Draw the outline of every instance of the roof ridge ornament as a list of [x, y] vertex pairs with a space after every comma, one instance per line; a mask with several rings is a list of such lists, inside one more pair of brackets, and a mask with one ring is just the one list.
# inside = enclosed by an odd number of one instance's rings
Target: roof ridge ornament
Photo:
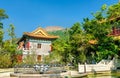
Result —
[[45, 30], [40, 27], [38, 27], [38, 28], [31, 32], [32, 33], [36, 35], [41, 35], [48, 36], [48, 35], [45, 31]]
[[58, 36], [50, 35], [42, 28], [39, 27], [34, 30], [35, 31], [29, 32], [24, 32], [23, 36], [27, 36], [35, 38], [39, 38], [38, 39], [40, 38], [45, 39], [56, 39], [60, 37]]

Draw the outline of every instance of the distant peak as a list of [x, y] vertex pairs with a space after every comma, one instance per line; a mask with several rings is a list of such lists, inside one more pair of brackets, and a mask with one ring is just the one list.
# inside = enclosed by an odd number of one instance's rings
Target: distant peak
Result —
[[45, 28], [43, 28], [47, 31], [54, 31], [63, 30], [64, 28], [60, 26], [48, 26]]

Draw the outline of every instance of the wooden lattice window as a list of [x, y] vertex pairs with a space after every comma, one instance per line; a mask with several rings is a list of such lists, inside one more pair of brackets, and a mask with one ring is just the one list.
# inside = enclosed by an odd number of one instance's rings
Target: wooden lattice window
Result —
[[40, 62], [41, 60], [41, 55], [38, 55], [37, 57], [37, 61]]
[[41, 48], [41, 44], [37, 44], [37, 48]]

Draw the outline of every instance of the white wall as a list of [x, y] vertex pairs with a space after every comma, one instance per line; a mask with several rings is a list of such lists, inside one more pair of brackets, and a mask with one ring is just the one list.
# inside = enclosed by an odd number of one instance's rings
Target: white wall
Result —
[[30, 49], [35, 51], [37, 55], [49, 55], [49, 53], [51, 50], [51, 43], [40, 43], [41, 44], [41, 48], [37, 48], [37, 44], [39, 44], [35, 42], [30, 42], [31, 49], [30, 47]]
[[106, 71], [110, 71], [115, 69], [114, 60], [109, 61], [105, 61], [103, 60], [97, 64], [92, 64], [80, 65], [79, 63], [78, 68], [79, 73], [84, 73], [84, 68], [86, 68], [86, 72], [93, 72]]

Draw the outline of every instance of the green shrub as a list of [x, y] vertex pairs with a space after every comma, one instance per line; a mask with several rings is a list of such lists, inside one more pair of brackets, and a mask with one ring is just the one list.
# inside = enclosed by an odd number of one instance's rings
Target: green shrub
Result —
[[0, 55], [0, 68], [6, 68], [10, 67], [12, 63], [11, 60], [10, 54], [3, 54], [5, 55]]
[[32, 54], [28, 54], [23, 60], [24, 63], [26, 64], [30, 64], [31, 65], [36, 64], [36, 54], [34, 53]]

